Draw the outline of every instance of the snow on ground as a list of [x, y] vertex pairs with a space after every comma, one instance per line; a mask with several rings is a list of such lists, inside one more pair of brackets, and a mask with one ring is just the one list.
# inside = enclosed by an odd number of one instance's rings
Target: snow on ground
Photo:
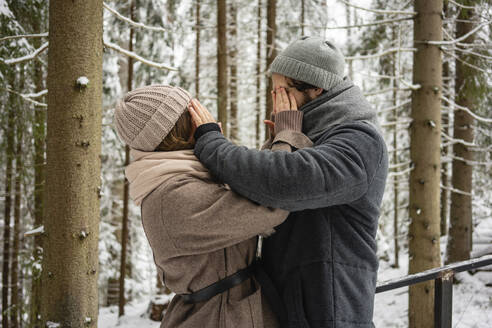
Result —
[[[465, 272], [456, 276], [460, 283], [453, 286], [453, 328], [488, 328], [492, 326], [492, 272], [478, 272], [473, 275]], [[381, 293], [376, 295], [374, 317], [375, 326], [379, 328], [407, 328], [408, 302], [408, 287]], [[148, 300], [128, 304], [125, 308], [126, 315], [118, 321], [118, 306], [100, 308], [98, 326], [102, 328], [158, 328], [160, 324], [147, 318], [146, 312], [148, 304]], [[388, 262], [380, 262], [379, 282], [407, 275], [408, 255], [402, 254], [400, 259], [401, 267], [397, 269], [392, 268]]]

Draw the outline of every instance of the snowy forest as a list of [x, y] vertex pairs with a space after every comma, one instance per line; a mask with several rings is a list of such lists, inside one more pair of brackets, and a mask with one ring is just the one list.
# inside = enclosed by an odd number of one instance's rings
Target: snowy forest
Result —
[[[489, 0], [301, 0], [297, 1], [257, 0], [88, 0], [84, 1], [0, 0], [0, 230], [2, 274], [2, 302], [0, 308], [3, 328], [38, 327], [158, 327], [174, 294], [161, 282], [142, 226], [140, 208], [131, 201], [124, 169], [130, 162], [130, 149], [121, 142], [115, 130], [113, 115], [116, 104], [129, 90], [152, 84], [170, 84], [187, 90], [210, 110], [221, 123], [224, 135], [237, 144], [259, 149], [269, 134], [264, 122], [272, 112], [270, 63], [287, 45], [303, 36], [320, 36], [338, 45], [346, 59], [345, 74], [360, 87], [369, 103], [376, 109], [389, 153], [389, 170], [377, 233], [378, 285], [393, 279], [462, 261], [485, 258], [492, 254], [492, 6]], [[434, 327], [434, 279], [419, 284], [375, 294], [374, 320], [375, 327]], [[492, 327], [492, 265], [455, 273], [453, 282], [452, 328]]]

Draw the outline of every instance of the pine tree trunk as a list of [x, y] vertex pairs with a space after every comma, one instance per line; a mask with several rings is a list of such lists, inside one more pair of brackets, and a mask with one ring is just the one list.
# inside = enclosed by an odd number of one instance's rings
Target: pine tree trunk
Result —
[[[22, 144], [24, 126], [23, 125], [23, 115], [21, 107], [20, 109], [21, 103], [18, 99], [15, 106], [18, 110], [16, 117], [16, 150], [15, 154], [16, 164], [15, 170], [14, 201], [14, 214], [13, 239], [11, 263], [11, 278], [10, 327], [15, 328], [19, 328], [19, 309], [21, 305], [19, 302], [19, 238], [20, 231], [21, 203], [21, 188], [23, 167], [22, 152], [23, 145]], [[24, 67], [22, 67], [20, 73], [19, 90], [24, 90]]]
[[228, 136], [227, 116], [228, 94], [227, 47], [226, 31], [227, 29], [226, 6], [226, 0], [217, 0], [217, 21], [218, 31], [217, 54], [217, 88], [218, 92], [217, 98], [218, 121], [222, 124], [223, 135]]
[[[394, 175], [394, 200], [394, 243], [394, 267], [399, 269], [399, 245], [398, 241], [399, 235], [398, 223], [399, 209], [399, 196], [398, 175]], [[394, 165], [398, 164], [398, 154], [397, 150], [398, 146], [398, 133], [397, 124], [395, 124], [393, 131], [393, 163]], [[398, 119], [398, 107], [397, 109], [398, 101], [398, 91], [397, 93], [398, 84], [397, 80], [393, 79], [392, 85], [394, 90], [392, 95], [393, 101], [393, 106], [395, 106], [394, 119], [395, 123]], [[392, 69], [392, 73], [395, 77], [397, 73], [397, 56], [393, 54]], [[393, 37], [393, 41], [395, 38], [395, 31], [393, 28]], [[394, 173], [398, 172], [398, 168], [395, 166]]]
[[49, 37], [48, 80], [47, 161], [46, 172], [44, 226], [45, 230], [42, 279], [42, 321], [44, 327], [49, 322], [59, 323], [61, 327], [97, 327], [98, 307], [98, 258], [100, 175], [102, 86], [102, 56], [103, 0], [86, 0], [82, 1], [51, 1], [49, 5]]
[[[124, 307], [126, 302], [125, 297], [125, 280], [126, 276], [128, 235], [129, 235], [128, 228], [129, 185], [128, 180], [124, 176], [123, 199], [122, 227], [120, 269], [119, 284], [119, 316], [124, 315], [125, 311]], [[133, 89], [132, 85], [133, 75], [133, 58], [128, 57], [128, 59], [127, 92]], [[125, 160], [124, 167], [128, 166], [130, 163], [130, 149], [127, 144], [125, 147]], [[134, 33], [133, 28], [130, 28], [129, 43], [129, 51], [133, 51], [133, 45]], [[135, 20], [134, 9], [135, 5], [134, 0], [130, 0], [130, 19]]]
[[[441, 191], [441, 228], [441, 237], [447, 234], [448, 226], [447, 228], [448, 214], [448, 199], [449, 193], [447, 189], [449, 187], [448, 170], [448, 165], [446, 161], [443, 161], [441, 165], [441, 183], [444, 187]], [[453, 98], [445, 92], [449, 92], [450, 84], [450, 69], [448, 60], [443, 60], [443, 94], [449, 99]], [[450, 126], [450, 114], [449, 110], [442, 109], [442, 122], [444, 133], [449, 136]], [[449, 11], [448, 0], [443, 0], [443, 12], [445, 18], [449, 17]], [[447, 157], [449, 153], [449, 147], [444, 146], [442, 150], [442, 156]], [[443, 28], [447, 28], [444, 25]]]
[[260, 135], [261, 129], [261, 94], [260, 96], [261, 88], [261, 49], [262, 33], [261, 29], [262, 25], [262, 0], [258, 0], [257, 17], [257, 51], [256, 74], [256, 127], [256, 133], [255, 137], [256, 141], [256, 148], [259, 149], [261, 145], [261, 139]]
[[200, 34], [201, 30], [200, 13], [200, 0], [196, 0], [196, 22], [195, 26], [196, 30], [196, 42], [195, 47], [196, 45], [195, 54], [195, 97], [199, 99], [200, 89], [200, 74], [199, 76], [200, 70]]
[[[271, 64], [276, 56], [275, 40], [276, 32], [276, 0], [267, 0], [267, 31], [266, 54], [266, 70], [269, 69]], [[266, 80], [266, 108], [265, 119], [270, 120], [273, 105], [272, 100], [271, 92], [273, 88], [272, 85], [271, 78], [267, 77]], [[269, 138], [269, 129], [265, 129], [265, 138]]]
[[[442, 82], [442, 73], [441, 54], [438, 46], [422, 43], [427, 40], [438, 41], [442, 40], [442, 0], [431, 1], [421, 0], [416, 0], [414, 6], [417, 13], [414, 24], [414, 47], [418, 48], [414, 56], [413, 83], [421, 87], [412, 92], [412, 118], [410, 146], [411, 158], [414, 168], [410, 174], [410, 213], [411, 221], [409, 231], [409, 274], [440, 266], [440, 169], [441, 105], [440, 101]], [[434, 281], [420, 283], [409, 288], [409, 328], [421, 328], [434, 327]]]
[[[10, 262], [11, 244], [10, 245], [11, 237], [11, 213], [12, 199], [11, 195], [12, 189], [12, 175], [14, 152], [14, 138], [15, 114], [13, 108], [15, 108], [15, 95], [11, 93], [9, 95], [8, 102], [5, 108], [8, 110], [8, 119], [6, 131], [6, 141], [7, 141], [5, 158], [6, 158], [5, 196], [4, 217], [3, 253], [2, 280], [2, 311], [6, 311], [9, 307]], [[10, 87], [14, 89], [15, 78], [13, 70], [8, 72], [7, 78], [9, 82]], [[2, 327], [9, 327], [9, 315], [2, 313]]]
[[301, 15], [300, 19], [301, 35], [302, 36], [306, 35], [304, 34], [305, 30], [304, 31], [305, 23], [305, 0], [301, 0]]
[[230, 41], [229, 45], [230, 67], [230, 140], [236, 143], [239, 143], [238, 107], [238, 76], [237, 72], [238, 68], [237, 49], [237, 4], [232, 0], [229, 4], [229, 14], [231, 19], [230, 26]]
[[[464, 161], [473, 161], [473, 152], [466, 146], [460, 143], [454, 143], [453, 148], [454, 158], [452, 164], [452, 187], [467, 194], [451, 192], [450, 221], [446, 263], [450, 263], [470, 259], [472, 241], [471, 237], [472, 227], [472, 199], [470, 195], [472, 191], [472, 182], [473, 166]], [[474, 64], [475, 56], [462, 54], [455, 62], [456, 70], [455, 86], [456, 104], [473, 110], [475, 106], [476, 92], [478, 88], [476, 84], [476, 77], [477, 71], [463, 63]], [[454, 139], [472, 143], [474, 138], [473, 117], [462, 109], [454, 112]], [[461, 8], [456, 25], [456, 39], [468, 33], [475, 27], [475, 23], [467, 21], [473, 19], [473, 9]], [[463, 0], [459, 2], [466, 6], [473, 6], [478, 2], [473, 0]], [[469, 43], [475, 43], [475, 33], [462, 42]]]
[[[45, 144], [46, 130], [46, 109], [37, 107], [34, 113], [33, 135], [34, 143], [34, 220], [33, 227], [36, 228], [43, 225], [43, 210], [44, 198], [43, 194], [45, 179], [45, 156], [46, 148]], [[36, 235], [31, 238], [33, 238], [32, 263], [31, 288], [29, 311], [29, 328], [41, 328], [41, 320], [39, 319], [41, 312], [41, 273], [42, 251], [43, 247], [42, 240], [42, 235]], [[34, 63], [33, 79], [35, 86], [35, 92], [37, 93], [45, 89], [42, 64], [38, 59]], [[42, 21], [41, 17], [33, 16], [31, 22], [33, 33], [37, 34], [43, 32], [41, 27]], [[32, 43], [35, 48], [39, 48], [42, 43], [42, 39], [38, 38], [33, 38]], [[39, 102], [45, 102], [44, 97], [40, 97]], [[42, 10], [38, 7], [37, 10]]]

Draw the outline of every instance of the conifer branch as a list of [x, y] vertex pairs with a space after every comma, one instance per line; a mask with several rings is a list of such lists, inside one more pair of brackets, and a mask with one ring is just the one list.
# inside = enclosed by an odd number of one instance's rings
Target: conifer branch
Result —
[[148, 26], [142, 23], [136, 22], [124, 16], [109, 6], [105, 3], [103, 3], [103, 7], [106, 9], [118, 18], [123, 21], [135, 27], [139, 28], [143, 28], [149, 30], [155, 31], [164, 32], [167, 30], [161, 27], [156, 27]]
[[391, 10], [383, 10], [367, 8], [352, 4], [348, 1], [344, 0], [338, 0], [340, 1], [346, 5], [357, 9], [374, 13], [381, 14], [403, 15], [410, 15], [414, 16], [418, 13], [414, 12], [407, 11]]
[[154, 67], [161, 69], [166, 69], [172, 71], [177, 71], [178, 69], [174, 67], [161, 63], [154, 62], [146, 59], [133, 52], [127, 50], [122, 48], [116, 44], [112, 43], [108, 41], [104, 41], [104, 45], [107, 47], [112, 49], [125, 55], [141, 62], [146, 65]]
[[9, 59], [4, 59], [0, 58], [0, 62], [3, 62], [8, 65], [16, 64], [34, 59], [35, 58], [44, 51], [48, 48], [48, 42], [46, 42], [32, 53], [22, 57]]
[[1, 38], [0, 37], [0, 42], [10, 40], [22, 38], [31, 38], [46, 37], [48, 36], [48, 32], [44, 32], [46, 33], [35, 34], [19, 35], [17, 35], [9, 36]]
[[474, 113], [468, 108], [457, 104], [453, 101], [449, 99], [444, 96], [441, 96], [441, 99], [445, 101], [447, 103], [453, 106], [455, 106], [455, 111], [458, 110], [462, 110], [466, 112], [474, 118], [475, 120], [487, 123], [492, 123], [492, 118], [485, 118], [478, 115]]
[[362, 60], [374, 58], [378, 58], [383, 56], [397, 52], [414, 52], [418, 50], [415, 48], [391, 48], [381, 52], [373, 54], [367, 55], [353, 56], [349, 56], [345, 57], [345, 60], [349, 61], [356, 60]]

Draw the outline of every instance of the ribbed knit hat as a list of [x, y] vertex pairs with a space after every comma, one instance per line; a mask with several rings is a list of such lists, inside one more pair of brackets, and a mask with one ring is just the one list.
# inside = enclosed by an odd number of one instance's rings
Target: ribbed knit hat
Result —
[[182, 114], [187, 110], [187, 106], [191, 99], [190, 93], [180, 88], [167, 85], [152, 85], [133, 90], [127, 93], [123, 100], [118, 103], [115, 109], [114, 115], [116, 130], [121, 140], [132, 148], [143, 151], [153, 151], [159, 145], [172, 129]]
[[344, 56], [334, 44], [320, 37], [310, 36], [306, 36], [293, 42], [275, 58], [270, 67], [270, 72], [280, 74], [297, 80], [302, 81], [323, 89], [328, 90], [335, 86], [343, 80], [345, 63]]

